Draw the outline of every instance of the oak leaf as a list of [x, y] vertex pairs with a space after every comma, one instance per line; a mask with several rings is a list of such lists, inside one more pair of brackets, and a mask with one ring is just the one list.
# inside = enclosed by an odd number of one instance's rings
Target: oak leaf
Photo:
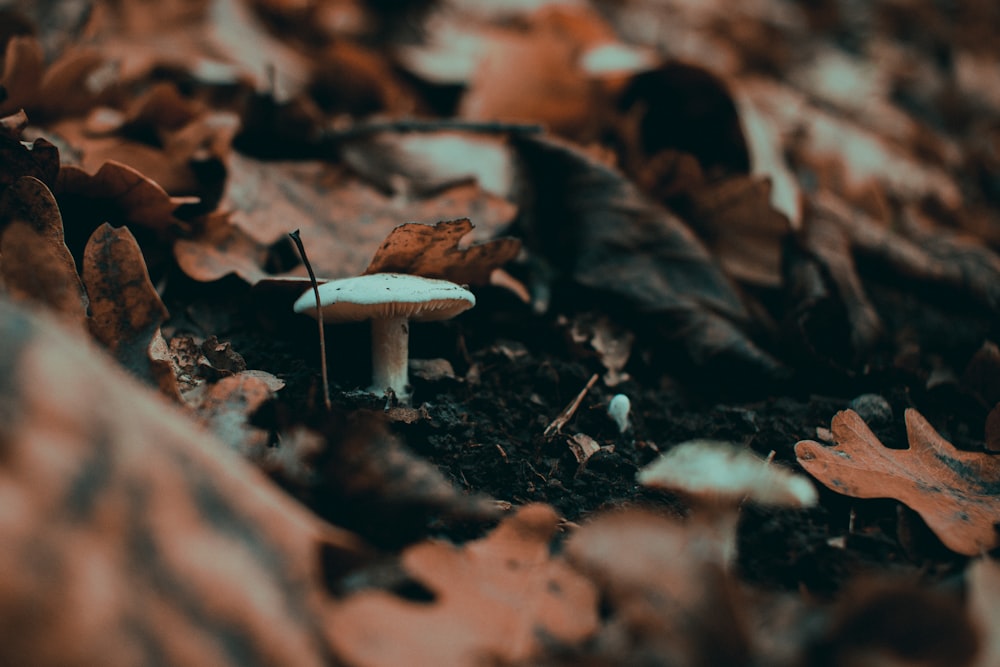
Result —
[[795, 447], [798, 462], [813, 476], [833, 491], [858, 498], [894, 498], [916, 511], [944, 544], [953, 551], [967, 555], [975, 555], [998, 546], [998, 537], [995, 525], [1000, 519], [1000, 458], [989, 454], [961, 451], [942, 438], [915, 409], [907, 409], [905, 419], [910, 447], [904, 451], [885, 448], [857, 413], [851, 410], [838, 412], [832, 420], [831, 429], [836, 444], [831, 448], [810, 440], [799, 441]]
[[436, 595], [433, 603], [412, 602], [383, 591], [366, 591], [345, 599], [334, 611], [329, 621], [334, 629], [334, 645], [340, 657], [350, 664], [379, 665], [438, 665], [489, 664], [496, 659], [505, 662], [527, 660], [541, 648], [540, 635], [568, 643], [581, 641], [597, 630], [597, 595], [591, 584], [560, 559], [551, 557], [549, 543], [559, 519], [550, 507], [538, 504], [526, 506], [500, 524], [488, 537], [460, 548], [444, 542], [424, 542], [406, 550], [401, 558], [404, 568]]
[[431, 225], [416, 223], [405, 223], [394, 228], [376, 252], [364, 273], [368, 274], [385, 272], [404, 273], [448, 280], [454, 283], [480, 285], [486, 284], [492, 271], [514, 258], [522, 248], [520, 240], [510, 237], [502, 238], [477, 244], [464, 248], [459, 248], [459, 241], [474, 228], [467, 218], [443, 221]]
[[365, 558], [360, 540], [317, 519], [179, 410], [129, 377], [94, 346], [66, 333], [52, 318], [35, 315], [0, 298], [0, 444], [0, 495], [17, 510], [0, 514], [0, 627], [4, 628], [0, 651], [1, 664], [66, 665], [204, 664], [223, 665], [269, 664], [330, 665], [329, 630], [322, 618], [331, 604], [323, 576], [338, 577]]
[[87, 317], [87, 297], [77, 273], [75, 262], [64, 240], [62, 219], [55, 198], [43, 182], [31, 176], [22, 176], [7, 189], [0, 203], [0, 250], [3, 258], [0, 273], [7, 291], [14, 299], [45, 304], [56, 312], [64, 322], [70, 322], [85, 329]]
[[102, 343], [121, 364], [138, 377], [163, 390], [165, 394], [179, 400], [180, 394], [172, 367], [165, 354], [158, 358], [153, 353], [153, 345], [163, 344], [160, 327], [170, 316], [151, 282], [142, 253], [135, 239], [126, 227], [116, 229], [105, 223], [95, 231], [85, 249], [83, 263], [83, 280], [90, 298], [90, 330], [95, 339]]
[[90, 208], [108, 209], [107, 218], [119, 219], [124, 223], [131, 223], [157, 231], [164, 231], [187, 228], [187, 224], [173, 214], [182, 204], [198, 202], [197, 198], [185, 197], [172, 197], [158, 184], [133, 168], [115, 161], [105, 162], [94, 174], [75, 166], [63, 166], [59, 171], [56, 192], [62, 202], [65, 195], [71, 195], [85, 201]]

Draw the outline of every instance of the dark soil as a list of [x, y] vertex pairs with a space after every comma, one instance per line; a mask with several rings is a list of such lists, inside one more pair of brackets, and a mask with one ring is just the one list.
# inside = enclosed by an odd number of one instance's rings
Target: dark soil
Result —
[[[433, 462], [457, 488], [516, 504], [543, 502], [552, 504], [568, 522], [581, 522], [598, 510], [629, 505], [656, 506], [669, 513], [686, 511], [679, 499], [645, 491], [636, 485], [635, 472], [667, 447], [691, 439], [721, 439], [740, 443], [793, 467], [795, 442], [816, 437], [816, 427], [828, 427], [832, 416], [861, 394], [877, 394], [891, 405], [892, 417], [877, 410], [868, 417], [875, 433], [888, 447], [905, 447], [904, 409], [916, 407], [959, 448], [980, 448], [985, 409], [951, 385], [925, 390], [930, 354], [948, 357], [961, 368], [991, 331], [972, 311], [921, 307], [896, 285], [877, 285], [871, 290], [885, 318], [909, 318], [909, 331], [919, 331], [924, 351], [908, 371], [889, 366], [853, 376], [805, 359], [788, 382], [779, 387], [748, 384], [737, 374], [693, 375], [689, 369], [650, 368], [650, 342], [637, 330], [638, 340], [626, 369], [632, 378], [613, 388], [598, 380], [562, 432], [545, 437], [543, 431], [594, 375], [606, 372], [598, 357], [571, 341], [561, 314], [537, 316], [503, 290], [481, 290], [477, 307], [452, 322], [417, 324], [411, 328], [411, 359], [446, 358], [455, 369], [455, 377], [427, 381], [413, 376], [414, 406], [422, 406], [424, 416], [412, 423], [390, 422], [390, 428], [414, 453]], [[914, 513], [894, 501], [850, 499], [819, 486], [819, 506], [802, 512], [745, 507], [740, 528], [740, 568], [745, 581], [784, 590], [803, 589], [825, 597], [862, 573], [891, 571], [939, 582], [962, 571], [966, 560], [946, 550]], [[168, 300], [177, 332], [216, 333], [244, 356], [249, 368], [267, 369], [288, 383], [275, 403], [259, 410], [254, 421], [278, 434], [298, 423], [318, 424], [325, 421], [320, 388], [316, 322], [290, 313], [294, 295], [261, 288], [251, 290], [235, 280], [205, 286], [174, 275], [169, 280]], [[362, 408], [381, 413], [386, 401], [349, 391], [368, 384], [368, 326], [337, 325], [326, 328], [335, 411], [345, 414]], [[349, 526], [379, 545], [405, 520], [375, 509], [348, 516], [285, 480], [286, 487], [323, 516]], [[459, 541], [481, 535], [490, 524], [453, 520], [430, 514], [389, 541], [435, 535]], [[632, 429], [622, 435], [605, 411], [611, 395], [625, 392], [632, 401]], [[575, 433], [587, 434], [605, 448], [580, 467], [566, 442]]]

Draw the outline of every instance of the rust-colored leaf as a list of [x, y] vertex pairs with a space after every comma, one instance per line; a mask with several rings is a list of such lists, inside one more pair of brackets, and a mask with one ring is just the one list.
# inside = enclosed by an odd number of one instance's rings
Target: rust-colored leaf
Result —
[[91, 313], [90, 330], [93, 336], [106, 347], [120, 363], [138, 377], [155, 386], [160, 386], [168, 396], [179, 398], [179, 390], [170, 362], [164, 359], [152, 359], [149, 349], [160, 336], [160, 326], [170, 316], [150, 280], [142, 253], [135, 239], [126, 227], [114, 229], [106, 223], [95, 231], [86, 247], [83, 262], [83, 280], [90, 298]]
[[63, 332], [51, 318], [33, 315], [0, 297], [0, 440], [2, 444], [0, 492], [13, 509], [0, 515], [0, 586], [1, 664], [51, 667], [59, 665], [214, 664], [219, 666], [257, 664], [318, 666], [331, 664], [331, 650], [323, 613], [333, 603], [325, 592], [325, 576], [338, 577], [365, 558], [363, 545], [353, 535], [320, 522], [180, 411], [123, 373], [94, 346]]
[[[205, 281], [232, 272], [255, 282], [262, 278], [260, 249], [285, 239], [288, 231], [298, 228], [307, 242], [310, 261], [317, 275], [329, 279], [357, 275], [364, 271], [374, 252], [395, 227], [404, 221], [432, 223], [448, 217], [474, 219], [482, 233], [491, 236], [511, 219], [517, 210], [506, 201], [487, 193], [475, 184], [459, 185], [429, 197], [409, 200], [390, 197], [338, 167], [316, 161], [262, 162], [234, 153], [229, 160], [230, 173], [221, 209], [230, 212], [228, 233], [223, 225], [206, 230], [203, 238], [191, 239], [192, 243], [221, 247], [223, 251], [184, 244], [179, 259], [196, 271], [192, 276]], [[298, 267], [294, 274], [305, 275], [304, 267]]]
[[158, 231], [187, 227], [186, 223], [174, 216], [175, 210], [182, 204], [197, 201], [189, 198], [172, 198], [157, 184], [132, 167], [113, 161], [103, 164], [94, 175], [76, 166], [63, 166], [59, 173], [56, 192], [60, 197], [64, 194], [71, 194], [86, 200], [104, 200], [104, 204], [118, 212], [125, 222], [132, 223]]
[[221, 379], [205, 389], [196, 399], [195, 409], [202, 422], [223, 442], [250, 460], [259, 461], [265, 458], [269, 435], [267, 431], [250, 425], [249, 419], [263, 404], [274, 397], [275, 391], [285, 384], [268, 373], [260, 371], [242, 371]]
[[521, 245], [520, 240], [508, 237], [480, 243], [464, 248], [459, 248], [460, 240], [474, 228], [469, 219], [459, 219], [428, 225], [417, 223], [407, 223], [396, 227], [379, 247], [364, 273], [368, 274], [385, 272], [404, 273], [448, 280], [460, 284], [482, 285], [488, 283], [490, 273], [518, 255]]
[[333, 613], [334, 642], [338, 655], [349, 664], [380, 665], [456, 665], [527, 660], [542, 647], [539, 637], [546, 636], [555, 641], [576, 644], [597, 630], [597, 595], [591, 584], [560, 559], [552, 557], [548, 548], [559, 518], [549, 506], [528, 505], [500, 524], [488, 537], [460, 548], [444, 542], [426, 542], [405, 550], [401, 559], [404, 569], [435, 595], [433, 603], [413, 602], [384, 591], [366, 591], [347, 598]]
[[0, 205], [0, 254], [3, 258], [0, 269], [8, 293], [15, 299], [43, 304], [57, 312], [62, 320], [85, 329], [87, 316], [87, 298], [77, 272], [74, 259], [65, 245], [62, 220], [56, 201], [44, 183], [30, 175], [17, 180], [5, 193]]
[[29, 143], [21, 140], [21, 133], [28, 122], [27, 116], [22, 112], [14, 115], [0, 118], [0, 164], [5, 165], [0, 171], [0, 192], [22, 176], [33, 176], [50, 187], [54, 185], [59, 169], [59, 152], [48, 140], [40, 138]]
[[1000, 519], [1000, 457], [989, 454], [960, 451], [943, 439], [915, 409], [907, 409], [905, 418], [910, 447], [905, 450], [893, 450], [884, 447], [861, 418], [852, 410], [838, 412], [833, 418], [831, 428], [836, 444], [830, 448], [809, 440], [797, 442], [795, 449], [798, 461], [808, 472], [834, 491], [858, 498], [893, 498], [905, 504], [919, 514], [947, 547], [961, 554], [975, 555], [996, 547], [999, 541], [995, 525]]
[[198, 281], [209, 282], [221, 279], [227, 275], [234, 274], [250, 284], [255, 284], [269, 275], [263, 268], [267, 255], [267, 246], [254, 239], [241, 228], [231, 223], [229, 214], [216, 214], [208, 215], [202, 222], [198, 234], [191, 238], [177, 240], [173, 247], [174, 258], [186, 275]]
[[0, 101], [0, 117], [15, 112], [19, 109], [31, 107], [36, 98], [38, 85], [44, 70], [44, 54], [40, 43], [36, 38], [28, 36], [16, 36], [7, 41], [3, 60], [3, 69], [0, 73], [0, 82], [7, 94], [6, 100]]

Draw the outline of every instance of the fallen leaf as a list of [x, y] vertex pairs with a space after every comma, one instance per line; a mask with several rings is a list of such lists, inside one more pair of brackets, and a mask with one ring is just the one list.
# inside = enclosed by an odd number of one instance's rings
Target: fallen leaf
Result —
[[19, 109], [32, 108], [37, 97], [37, 88], [45, 68], [44, 55], [40, 42], [34, 36], [15, 36], [7, 41], [3, 61], [3, 69], [0, 73], [0, 84], [6, 92], [6, 100], [0, 100], [0, 117], [17, 112]]
[[884, 447], [861, 418], [852, 410], [837, 412], [830, 425], [837, 445], [829, 448], [809, 439], [795, 445], [796, 457], [803, 468], [830, 489], [849, 496], [861, 498], [894, 498], [918, 513], [947, 547], [956, 552], [967, 555], [976, 555], [998, 546], [998, 537], [995, 525], [1000, 519], [1000, 458], [990, 454], [959, 451], [942, 438], [915, 409], [907, 409], [905, 418], [910, 448], [903, 450], [893, 450]]
[[0, 193], [21, 176], [31, 176], [43, 182], [50, 188], [54, 186], [59, 170], [59, 154], [54, 145], [45, 139], [39, 138], [29, 143], [21, 140], [22, 132], [28, 121], [27, 116], [23, 112], [0, 118], [0, 164], [4, 164], [4, 169], [0, 170]]
[[[246, 279], [259, 279], [261, 249], [286, 238], [289, 231], [300, 228], [312, 266], [318, 276], [329, 279], [358, 275], [364, 271], [374, 253], [389, 233], [403, 221], [436, 222], [442, 219], [467, 217], [476, 221], [478, 240], [487, 240], [509, 223], [517, 208], [471, 184], [457, 186], [423, 199], [410, 200], [389, 197], [338, 167], [317, 161], [263, 162], [234, 153], [230, 159], [230, 173], [221, 209], [230, 213], [228, 223], [233, 226], [227, 233], [223, 222], [213, 221], [201, 237], [184, 244], [179, 260], [199, 272], [192, 277], [204, 278], [234, 272]], [[300, 266], [291, 274], [305, 276], [305, 269]]]
[[786, 216], [771, 206], [771, 185], [769, 181], [743, 176], [736, 176], [703, 186], [691, 194], [691, 209], [687, 216], [715, 255], [727, 274], [739, 281], [763, 287], [776, 288], [782, 284], [783, 247], [791, 233], [791, 224]]
[[77, 272], [75, 261], [65, 243], [62, 220], [56, 201], [44, 183], [32, 176], [23, 176], [5, 191], [0, 203], [0, 255], [3, 259], [0, 268], [7, 293], [15, 300], [31, 302], [44, 305], [55, 311], [64, 322], [86, 330], [88, 299]]
[[325, 585], [368, 558], [366, 548], [355, 536], [319, 521], [168, 402], [126, 375], [96, 347], [64, 332], [53, 319], [28, 312], [0, 297], [0, 403], [3, 407], [0, 434], [4, 447], [0, 492], [17, 510], [0, 516], [0, 573], [0, 623], [6, 629], [0, 659], [4, 664], [125, 666], [146, 663], [245, 665], [249, 662], [312, 666], [331, 664], [331, 650], [325, 613], [333, 604]]
[[492, 499], [483, 494], [461, 492], [434, 464], [417, 455], [389, 430], [383, 414], [360, 409], [345, 417], [334, 415], [317, 430], [328, 440], [324, 454], [316, 463], [318, 475], [312, 486], [305, 489], [309, 496], [315, 498], [321, 515], [332, 522], [357, 531], [379, 547], [398, 547], [420, 537], [429, 517], [452, 517], [474, 522], [490, 521], [498, 516]]
[[209, 386], [194, 399], [194, 409], [199, 418], [214, 434], [218, 439], [254, 463], [266, 459], [270, 435], [267, 430], [252, 426], [249, 422], [250, 417], [265, 403], [275, 396], [276, 389], [284, 385], [281, 381], [261, 371], [242, 371], [220, 379]]
[[178, 239], [173, 246], [174, 257], [181, 270], [189, 277], [202, 282], [217, 281], [231, 273], [252, 285], [270, 276], [263, 268], [268, 255], [268, 246], [255, 239], [231, 221], [229, 213], [213, 213], [203, 219], [196, 234], [189, 238]]
[[55, 191], [61, 202], [65, 196], [72, 196], [75, 204], [92, 210], [108, 210], [107, 217], [161, 232], [187, 228], [188, 224], [174, 215], [177, 208], [183, 204], [198, 202], [197, 198], [171, 197], [158, 184], [131, 167], [112, 161], [104, 163], [93, 175], [76, 166], [64, 166], [60, 169]]
[[137, 377], [154, 386], [159, 386], [166, 395], [179, 400], [180, 392], [171, 364], [165, 358], [153, 359], [150, 352], [151, 346], [161, 338], [160, 327], [170, 316], [150, 280], [142, 253], [135, 239], [126, 227], [114, 229], [107, 222], [95, 231], [87, 245], [84, 255], [82, 276], [90, 299], [90, 332], [126, 368]]
[[437, 131], [433, 132], [377, 132], [362, 138], [342, 142], [340, 149], [342, 159], [355, 171], [385, 191], [398, 191], [401, 178], [406, 191], [422, 197], [473, 179], [489, 194], [503, 198], [513, 198], [514, 165], [511, 150], [504, 137], [471, 132]]
[[459, 249], [460, 240], [473, 229], [472, 223], [465, 218], [428, 225], [417, 223], [406, 223], [394, 228], [375, 253], [364, 274], [389, 272], [410, 274], [433, 278], [441, 278], [457, 284], [486, 285], [492, 272], [518, 255], [521, 245], [520, 240], [508, 237], [480, 243]]
[[546, 309], [553, 277], [572, 281], [595, 297], [606, 299], [619, 312], [625, 311], [641, 317], [647, 331], [652, 317], [660, 347], [665, 339], [682, 342], [688, 360], [700, 365], [712, 360], [737, 364], [752, 373], [776, 378], [782, 372], [778, 363], [755, 345], [739, 327], [748, 324], [749, 314], [739, 295], [706, 248], [683, 221], [644, 197], [623, 175], [566, 142], [552, 138], [516, 137], [511, 140], [521, 160], [521, 175], [527, 186], [518, 230], [535, 259], [549, 264], [529, 287], [538, 310]]
[[583, 641], [598, 629], [597, 596], [591, 584], [550, 552], [549, 544], [559, 520], [554, 511], [546, 505], [527, 505], [505, 520], [487, 537], [459, 548], [444, 542], [427, 542], [410, 547], [402, 554], [402, 565], [408, 573], [435, 596], [432, 602], [414, 602], [383, 591], [365, 591], [344, 599], [331, 618], [337, 655], [347, 663], [370, 665], [459, 665], [498, 661], [511, 662], [528, 660], [542, 648], [542, 635], [550, 641], [571, 644]]

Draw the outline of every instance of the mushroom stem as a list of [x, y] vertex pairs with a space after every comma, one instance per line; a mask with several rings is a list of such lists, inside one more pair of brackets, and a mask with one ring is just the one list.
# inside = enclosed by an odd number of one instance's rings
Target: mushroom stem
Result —
[[408, 364], [408, 347], [409, 325], [407, 317], [389, 317], [372, 320], [372, 362], [373, 384], [369, 391], [380, 395], [390, 388], [401, 402], [409, 401]]
[[708, 499], [700, 501], [696, 500], [691, 503], [691, 522], [696, 529], [695, 548], [701, 558], [718, 564], [728, 571], [734, 567], [737, 557], [737, 542], [740, 508], [738, 503], [722, 500]]

